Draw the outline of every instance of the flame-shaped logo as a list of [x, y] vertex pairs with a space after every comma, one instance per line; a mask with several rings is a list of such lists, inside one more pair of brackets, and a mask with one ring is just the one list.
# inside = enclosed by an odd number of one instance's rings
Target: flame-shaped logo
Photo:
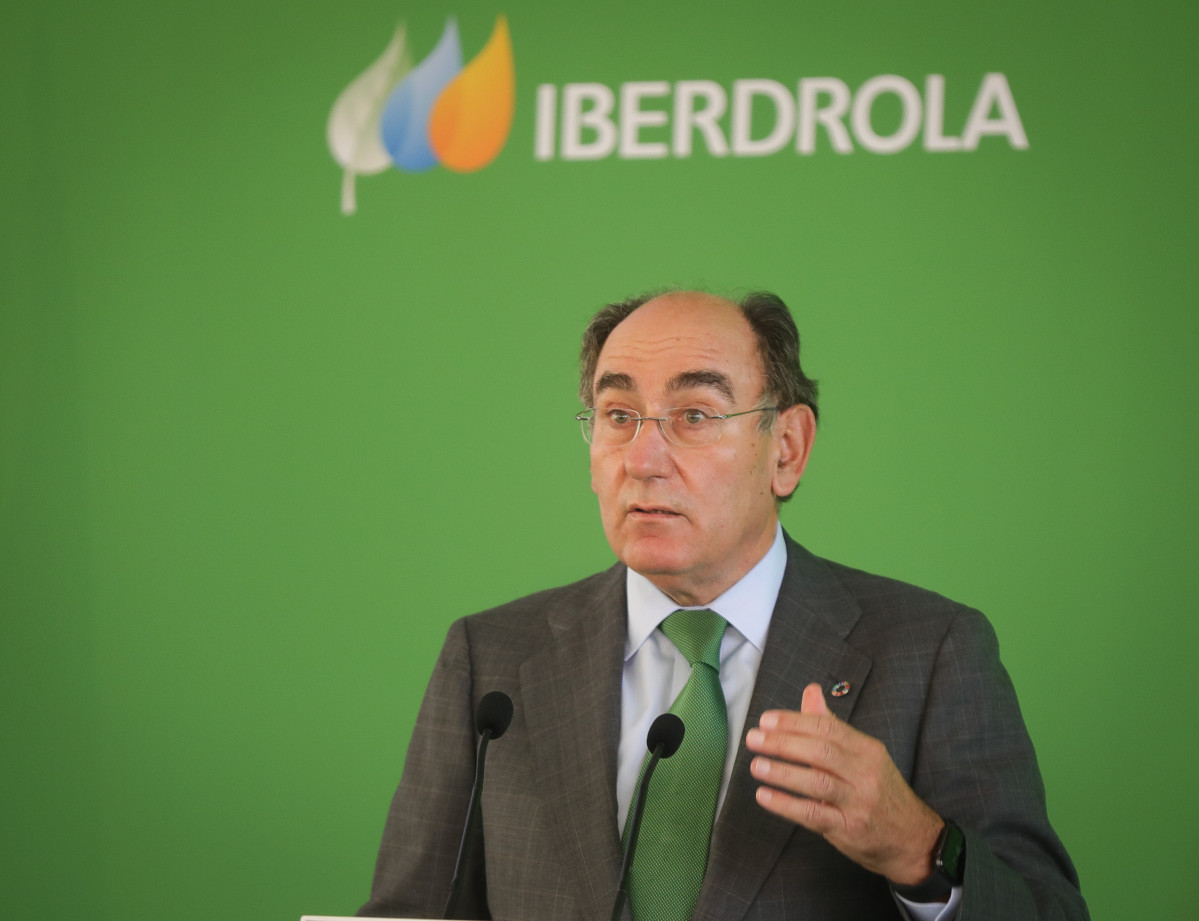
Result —
[[377, 174], [392, 165], [403, 171], [418, 172], [440, 165], [457, 172], [473, 172], [486, 166], [499, 155], [510, 133], [515, 105], [515, 75], [511, 41], [506, 18], [500, 15], [486, 44], [474, 59], [464, 66], [456, 19], [448, 19], [440, 40], [428, 56], [413, 67], [406, 46], [406, 33], [402, 24], [380, 58], [341, 93], [328, 119], [327, 138], [331, 154], [344, 170], [341, 207], [344, 214], [356, 211], [356, 176]]

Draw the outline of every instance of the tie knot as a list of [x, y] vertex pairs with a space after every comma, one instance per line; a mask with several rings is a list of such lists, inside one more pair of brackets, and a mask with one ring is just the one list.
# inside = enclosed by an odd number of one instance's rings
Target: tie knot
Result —
[[727, 621], [715, 612], [705, 609], [695, 610], [677, 610], [663, 621], [661, 629], [693, 666], [698, 662], [703, 662], [719, 672], [719, 652]]

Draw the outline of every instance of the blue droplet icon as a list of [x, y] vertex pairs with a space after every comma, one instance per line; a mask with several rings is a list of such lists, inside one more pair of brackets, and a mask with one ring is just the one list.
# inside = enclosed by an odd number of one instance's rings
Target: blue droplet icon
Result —
[[456, 21], [452, 16], [448, 21], [439, 42], [430, 54], [407, 74], [387, 99], [380, 119], [380, 132], [383, 144], [389, 153], [397, 168], [408, 171], [425, 171], [439, 164], [429, 142], [428, 127], [432, 107], [443, 89], [463, 69], [462, 54]]

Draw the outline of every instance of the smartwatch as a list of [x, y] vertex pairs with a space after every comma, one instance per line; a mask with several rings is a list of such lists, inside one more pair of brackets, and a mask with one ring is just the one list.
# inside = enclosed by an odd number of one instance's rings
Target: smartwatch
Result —
[[906, 900], [917, 903], [928, 903], [948, 900], [954, 886], [962, 886], [965, 870], [966, 849], [964, 835], [960, 827], [952, 820], [946, 819], [933, 852], [933, 871], [928, 879], [915, 886], [892, 886], [893, 891]]

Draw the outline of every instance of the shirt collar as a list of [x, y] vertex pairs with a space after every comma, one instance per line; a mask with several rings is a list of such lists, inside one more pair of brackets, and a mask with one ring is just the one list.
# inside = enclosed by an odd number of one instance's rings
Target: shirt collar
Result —
[[[782, 528], [779, 523], [772, 546], [745, 576], [709, 604], [694, 607], [712, 610], [721, 615], [757, 649], [762, 650], [785, 570], [787, 557]], [[628, 568], [626, 582], [628, 620], [625, 653], [626, 662], [633, 655], [668, 615], [681, 608], [644, 576]]]

